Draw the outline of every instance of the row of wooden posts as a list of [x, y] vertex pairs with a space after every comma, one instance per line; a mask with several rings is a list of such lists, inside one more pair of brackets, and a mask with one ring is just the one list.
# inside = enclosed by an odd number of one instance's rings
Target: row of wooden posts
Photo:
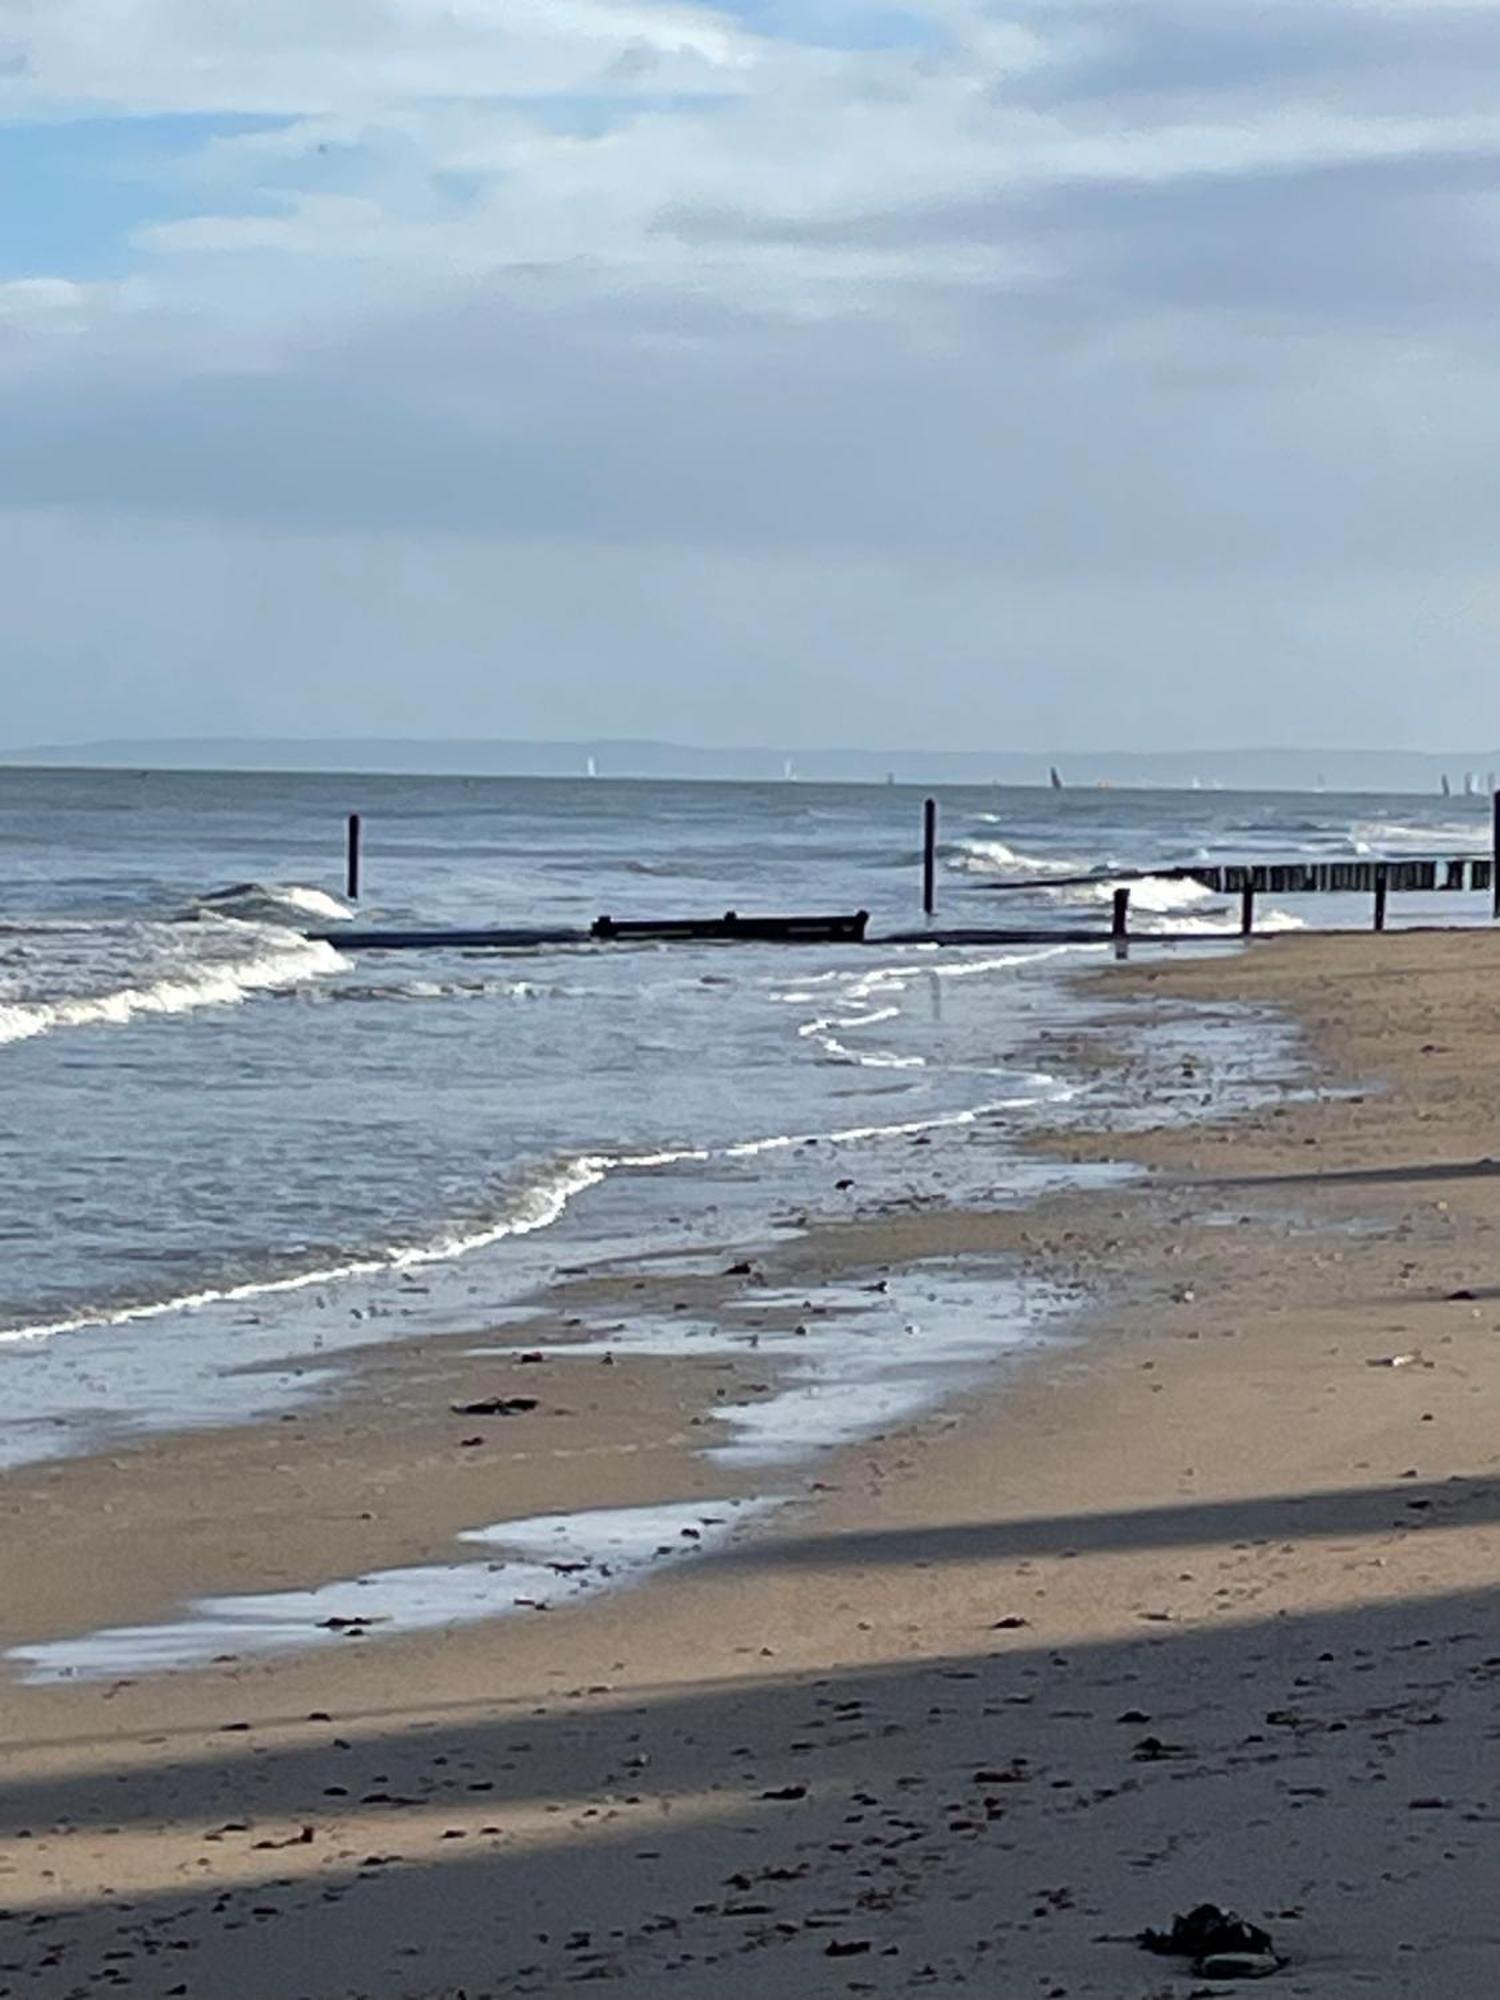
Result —
[[[1490, 857], [1412, 858], [1317, 862], [1187, 865], [1128, 871], [1137, 879], [1164, 877], [1196, 881], [1217, 894], [1239, 894], [1241, 935], [1253, 935], [1257, 894], [1372, 893], [1372, 928], [1385, 930], [1389, 894], [1404, 891], [1491, 891], [1493, 916], [1500, 920], [1500, 795], [1497, 791], [1493, 803], [1492, 848]], [[996, 882], [990, 886], [997, 891], [1061, 887], [1114, 880], [1111, 936], [1120, 950], [1129, 934], [1130, 886], [1113, 871], [1098, 871], [1076, 877], [1050, 876], [1037, 881]], [[929, 796], [923, 803], [922, 903], [924, 916], [931, 925], [936, 913], [938, 850], [938, 800]], [[362, 818], [358, 812], [347, 815], [345, 893], [351, 902], [359, 900], [362, 883]], [[622, 935], [627, 928], [601, 919], [600, 935]]]
[[[1373, 930], [1385, 930], [1389, 895], [1394, 892], [1491, 892], [1493, 916], [1500, 921], [1500, 791], [1495, 792], [1492, 803], [1492, 844], [1490, 856], [1426, 857], [1240, 864], [1193, 864], [1127, 871], [1137, 878], [1195, 880], [1214, 894], [1240, 896], [1241, 935], [1253, 935], [1256, 896], [1262, 893], [1281, 895], [1371, 893]], [[938, 803], [928, 796], [923, 809], [923, 914], [930, 922], [935, 915], [938, 844]], [[1074, 877], [1052, 875], [1037, 881], [996, 882], [990, 886], [997, 891], [1063, 887], [1118, 879], [1118, 871], [1098, 871]], [[1130, 893], [1128, 882], [1120, 882], [1113, 893], [1112, 936], [1118, 945], [1128, 936]]]

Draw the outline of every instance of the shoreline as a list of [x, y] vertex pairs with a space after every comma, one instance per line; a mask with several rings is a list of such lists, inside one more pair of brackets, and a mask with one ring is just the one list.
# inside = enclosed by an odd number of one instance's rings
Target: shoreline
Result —
[[[1138, 1929], [1208, 1896], [1269, 1924], [1292, 1959], [1279, 1987], [1479, 2000], [1500, 1965], [1483, 1872], [1495, 1497], [1487, 1392], [1500, 1385], [1486, 1286], [1487, 1131], [1500, 1077], [1472, 1023], [1500, 947], [1482, 934], [1443, 946], [1393, 935], [1114, 972], [1114, 997], [1142, 1015], [1204, 1002], [1293, 1009], [1340, 1092], [1164, 1132], [1047, 1135], [1058, 1155], [1139, 1163], [1152, 1180], [988, 1214], [930, 1210], [838, 1226], [776, 1248], [792, 1285], [945, 1255], [1014, 1259], [1102, 1294], [1081, 1341], [1020, 1357], [1001, 1389], [979, 1388], [799, 1474], [793, 1510], [726, 1553], [576, 1609], [121, 1685], [0, 1690], [8, 1770], [0, 1901], [56, 1914], [0, 1955], [28, 1968], [20, 1991], [64, 1994], [124, 1950], [132, 1977], [219, 1996], [550, 1992], [588, 1973], [639, 1994], [892, 1993], [1004, 1978], [1006, 1992], [1177, 1993], [1171, 1967], [1096, 1938]], [[86, 1579], [97, 1609], [162, 1605], [183, 1567], [244, 1580], [339, 1553], [440, 1561], [447, 1528], [542, 1511], [580, 1463], [458, 1455], [447, 1405], [496, 1365], [430, 1339], [374, 1356], [354, 1403], [318, 1415], [5, 1475], [0, 1494], [39, 1571], [30, 1609], [6, 1592], [4, 1633]], [[655, 1450], [613, 1456], [650, 1499], [668, 1478], [713, 1498], [691, 1434], [705, 1359], [609, 1369], [610, 1403], [562, 1418], [580, 1451], [605, 1442], [621, 1394]], [[252, 1547], [258, 1506], [302, 1523], [296, 1546]], [[427, 1427], [386, 1391], [410, 1366], [426, 1367]], [[130, 1482], [156, 1483], [156, 1516], [134, 1513]], [[348, 1424], [344, 1456], [330, 1456], [324, 1423]], [[663, 1311], [686, 1280], [656, 1274]]]

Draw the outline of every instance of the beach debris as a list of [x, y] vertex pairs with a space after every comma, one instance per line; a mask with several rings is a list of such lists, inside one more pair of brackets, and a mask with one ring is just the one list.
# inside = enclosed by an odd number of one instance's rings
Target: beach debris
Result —
[[1194, 1969], [1196, 1976], [1213, 1979], [1242, 1979], [1267, 1977], [1281, 1969], [1282, 1961], [1273, 1953], [1236, 1952], [1214, 1954], [1198, 1961]]
[[[1181, 1746], [1164, 1741], [1153, 1735], [1148, 1735], [1139, 1741], [1132, 1752], [1132, 1760], [1138, 1762], [1167, 1761], [1184, 1757], [1189, 1753]], [[1201, 1908], [1205, 1910], [1213, 1908], [1206, 1905]]]
[[1269, 1932], [1234, 1913], [1207, 1902], [1173, 1918], [1170, 1930], [1162, 1931], [1147, 1927], [1137, 1939], [1142, 1948], [1155, 1954], [1191, 1958], [1195, 1977], [1234, 1979], [1264, 1977], [1280, 1969], [1283, 1962], [1276, 1952]]
[[531, 1412], [539, 1406], [537, 1398], [525, 1396], [511, 1397], [495, 1396], [452, 1406], [455, 1414], [507, 1417]]
[[1371, 1357], [1366, 1361], [1366, 1366], [1384, 1368], [1399, 1368], [1417, 1365], [1429, 1367], [1434, 1366], [1418, 1351], [1411, 1351], [1388, 1356]]
[[1023, 1616], [1010, 1614], [994, 1622], [990, 1629], [995, 1630], [1016, 1630], [1028, 1627], [1031, 1621]]

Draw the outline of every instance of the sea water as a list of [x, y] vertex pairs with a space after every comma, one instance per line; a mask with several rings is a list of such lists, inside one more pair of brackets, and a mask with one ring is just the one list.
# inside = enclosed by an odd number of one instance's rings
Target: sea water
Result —
[[[595, 917], [869, 909], [872, 933], [920, 923], [920, 795], [904, 787], [0, 770], [0, 1465], [98, 1446], [157, 1427], [228, 1422], [270, 1413], [335, 1381], [340, 1351], [399, 1333], [480, 1330], [563, 1262], [764, 1239], [804, 1218], [910, 1201], [1023, 1199], [1027, 1121], [1087, 1113], [1069, 1079], [1036, 1058], [1041, 1028], [1069, 1018], [1062, 977], [1105, 953], [1069, 942], [1010, 948], [582, 945], [533, 951], [384, 954], [340, 950], [343, 816], [365, 815], [365, 925], [589, 924]], [[1465, 801], [977, 788], [942, 792], [941, 917], [955, 924], [1099, 922], [1110, 884], [1067, 885], [1066, 875], [1207, 860], [1483, 850], [1488, 809]], [[1133, 886], [1132, 919], [1145, 932], [1236, 928], [1238, 911], [1189, 884], [1158, 878]], [[1330, 901], [1260, 909], [1267, 925], [1368, 919], [1363, 906]], [[1479, 915], [1472, 899], [1400, 899], [1392, 917]], [[1002, 897], [995, 884], [1021, 876], [1040, 886]]]

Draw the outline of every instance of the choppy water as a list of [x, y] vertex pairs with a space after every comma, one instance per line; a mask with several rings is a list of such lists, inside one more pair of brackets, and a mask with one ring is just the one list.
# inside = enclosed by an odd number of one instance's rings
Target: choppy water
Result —
[[[1057, 974], [1086, 960], [1079, 946], [997, 950], [607, 946], [508, 954], [353, 955], [301, 934], [341, 920], [342, 815], [366, 814], [365, 921], [586, 924], [596, 916], [868, 907], [877, 930], [918, 918], [920, 796], [905, 788], [6, 771], [0, 779], [0, 1463], [63, 1448], [85, 1414], [101, 1438], [157, 1422], [209, 1422], [275, 1405], [340, 1347], [413, 1325], [463, 1329], [567, 1254], [644, 1241], [753, 1239], [829, 1192], [835, 1155], [861, 1202], [906, 1194], [1005, 1195], [994, 1134], [1063, 1098], [1067, 1085], [1018, 1053], [1059, 1004]], [[942, 917], [954, 922], [1096, 918], [1109, 889], [1044, 886], [1022, 898], [992, 896], [996, 879], [1212, 858], [1479, 850], [1488, 841], [1488, 807], [1475, 802], [977, 789], [943, 793]], [[1132, 906], [1146, 928], [1233, 927], [1233, 912], [1187, 884], [1138, 884]], [[1270, 920], [1342, 920], [1349, 911], [1308, 904]]]

